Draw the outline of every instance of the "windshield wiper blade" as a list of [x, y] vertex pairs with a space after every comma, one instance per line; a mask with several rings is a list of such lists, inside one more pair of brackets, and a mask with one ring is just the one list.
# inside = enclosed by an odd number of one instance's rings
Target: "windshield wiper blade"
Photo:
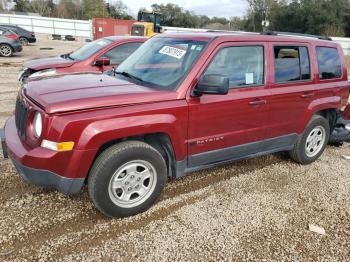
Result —
[[70, 54], [64, 54], [59, 57], [66, 59], [74, 60], [75, 59], [71, 57]]
[[70, 56], [70, 54], [68, 54], [65, 56], [69, 59], [74, 61], [75, 59]]
[[125, 71], [121, 72], [115, 71], [115, 74], [119, 74], [129, 78], [134, 79], [140, 82], [144, 82], [144, 80], [127, 72], [123, 72]]

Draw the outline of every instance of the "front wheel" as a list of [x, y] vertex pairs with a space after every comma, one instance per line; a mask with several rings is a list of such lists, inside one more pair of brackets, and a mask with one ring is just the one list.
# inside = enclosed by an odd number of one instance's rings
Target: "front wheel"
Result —
[[309, 164], [317, 160], [321, 156], [324, 151], [329, 139], [330, 133], [330, 129], [328, 120], [323, 117], [319, 115], [314, 115], [305, 130], [303, 134], [299, 137], [293, 149], [289, 152], [292, 159], [301, 164]]
[[88, 187], [90, 196], [96, 207], [104, 214], [111, 217], [124, 217], [134, 215], [142, 212], [148, 209], [157, 200], [165, 185], [167, 177], [167, 169], [164, 159], [158, 151], [146, 143], [137, 141], [127, 141], [108, 148], [97, 158], [90, 172], [88, 182]]
[[0, 55], [6, 57], [10, 57], [12, 56], [14, 52], [11, 46], [7, 44], [1, 44], [0, 47]]

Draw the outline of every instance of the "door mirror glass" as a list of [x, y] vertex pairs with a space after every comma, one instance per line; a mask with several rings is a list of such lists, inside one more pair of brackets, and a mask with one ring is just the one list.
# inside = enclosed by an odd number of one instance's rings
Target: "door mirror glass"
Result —
[[110, 59], [105, 57], [102, 57], [98, 58], [96, 61], [95, 59], [94, 65], [97, 66], [106, 66], [110, 65]]
[[194, 94], [196, 95], [209, 94], [226, 95], [228, 93], [229, 89], [229, 78], [219, 75], [205, 75], [203, 76], [202, 76], [194, 90]]

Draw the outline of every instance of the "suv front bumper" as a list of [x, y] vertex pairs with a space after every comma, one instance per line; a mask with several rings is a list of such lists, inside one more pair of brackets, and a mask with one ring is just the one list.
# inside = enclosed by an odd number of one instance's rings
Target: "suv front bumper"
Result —
[[7, 122], [4, 129], [0, 131], [3, 148], [4, 157], [9, 156], [20, 176], [26, 181], [32, 184], [40, 186], [51, 187], [65, 194], [69, 195], [79, 193], [85, 182], [85, 178], [70, 178], [61, 176], [49, 170], [37, 168], [30, 166], [30, 163], [47, 162], [52, 165], [55, 165], [56, 152], [49, 152], [41, 148], [30, 150], [22, 144], [22, 142], [18, 136], [15, 124], [14, 117], [11, 117]]
[[52, 187], [61, 192], [68, 195], [76, 194], [80, 192], [82, 187], [84, 184], [84, 179], [80, 179], [66, 178], [49, 171], [36, 169], [27, 167], [12, 159], [11, 159], [17, 171], [22, 178], [26, 181], [30, 183], [35, 185], [48, 187]]

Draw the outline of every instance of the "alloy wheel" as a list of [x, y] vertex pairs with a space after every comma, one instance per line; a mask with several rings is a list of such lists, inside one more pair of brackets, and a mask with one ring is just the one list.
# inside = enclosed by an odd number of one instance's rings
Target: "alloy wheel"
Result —
[[8, 57], [12, 55], [12, 50], [10, 46], [6, 45], [1, 45], [0, 48], [0, 54], [3, 56]]
[[326, 132], [323, 126], [317, 126], [312, 130], [307, 138], [305, 146], [306, 154], [309, 158], [311, 158], [317, 155], [322, 149], [324, 145], [326, 138]]
[[114, 204], [121, 207], [127, 208], [131, 208], [137, 206], [141, 204], [147, 200], [154, 190], [156, 185], [157, 175], [156, 171], [152, 164], [146, 161], [140, 160], [135, 160], [127, 163], [120, 167], [113, 175], [110, 181], [108, 189], [110, 197]]

